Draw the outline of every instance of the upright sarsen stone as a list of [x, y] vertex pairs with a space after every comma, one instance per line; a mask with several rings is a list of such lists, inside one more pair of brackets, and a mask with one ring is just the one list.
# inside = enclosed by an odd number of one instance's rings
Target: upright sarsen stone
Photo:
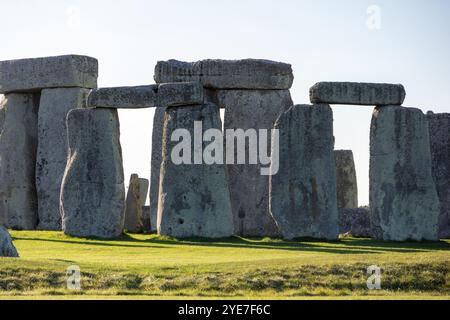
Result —
[[125, 229], [129, 232], [137, 233], [142, 232], [143, 227], [142, 214], [142, 203], [140, 199], [141, 194], [140, 189], [140, 183], [139, 178], [137, 174], [133, 174], [130, 179], [126, 201], [125, 222]]
[[336, 171], [334, 155], [333, 117], [331, 108], [327, 105], [296, 105], [281, 115], [273, 127], [279, 130], [279, 171], [270, 177], [270, 210], [278, 225], [284, 238], [291, 239], [306, 237], [334, 240], [338, 238], [338, 215], [336, 195]]
[[140, 206], [143, 207], [145, 206], [149, 189], [149, 179], [139, 178], [139, 184], [140, 202]]
[[440, 201], [441, 212], [439, 222], [439, 236], [441, 239], [446, 238], [450, 238], [450, 113], [435, 114], [430, 111], [427, 115], [427, 117], [429, 124], [430, 140], [433, 172], [434, 179]]
[[12, 258], [19, 257], [18, 253], [12, 241], [12, 239], [8, 232], [4, 227], [0, 225], [0, 257], [10, 257]]
[[166, 108], [157, 108], [154, 115], [152, 131], [152, 142], [151, 165], [151, 173], [149, 197], [150, 199], [150, 209], [144, 213], [144, 225], [151, 224], [151, 231], [156, 231], [157, 229], [158, 200], [159, 196], [160, 174], [160, 170], [162, 158], [162, 145], [164, 122], [164, 117]]
[[72, 236], [87, 237], [112, 238], [121, 235], [124, 226], [125, 194], [123, 166], [120, 142], [120, 131], [117, 110], [109, 109], [76, 109], [69, 112], [67, 119], [69, 155], [62, 183], [61, 198], [62, 226], [65, 233]]
[[27, 92], [38, 91], [45, 88], [64, 88], [71, 87], [94, 88], [97, 86], [98, 69], [98, 61], [91, 57], [76, 55], [66, 55], [61, 56], [38, 58], [0, 61], [0, 93], [17, 92]]
[[[234, 164], [227, 163], [227, 169], [233, 215], [235, 234], [243, 236], [263, 237], [268, 236], [274, 237], [279, 235], [279, 231], [269, 211], [269, 181], [267, 175], [262, 175], [261, 170], [263, 166], [259, 160], [257, 164], [249, 164], [249, 145], [247, 140], [245, 150], [239, 150], [237, 141], [235, 141], [234, 156]], [[226, 130], [241, 129], [245, 131], [253, 129], [260, 139], [264, 138], [258, 133], [261, 128], [267, 130], [267, 155], [270, 156], [271, 148], [271, 130], [277, 118], [293, 104], [290, 94], [288, 90], [218, 90], [212, 99], [220, 107], [225, 109], [225, 115], [224, 128], [227, 139], [233, 138]], [[237, 164], [238, 152], [245, 152], [246, 158], [246, 164]]]
[[[194, 122], [199, 121], [202, 125], [202, 133], [209, 129], [217, 129], [220, 133], [221, 125], [219, 110], [214, 104], [168, 108], [165, 115], [162, 153], [161, 176], [159, 191], [158, 220], [158, 230], [160, 235], [166, 235], [181, 238], [194, 237], [221, 238], [231, 236], [233, 232], [232, 218], [229, 194], [226, 177], [225, 166], [221, 164], [194, 164], [194, 153], [195, 147], [187, 140], [182, 141], [187, 144], [187, 149], [183, 149], [183, 153], [191, 151], [190, 164], [183, 163], [179, 164], [174, 161], [172, 153], [180, 142], [172, 141], [172, 135], [177, 129], [181, 129], [195, 140], [194, 129]], [[203, 143], [203, 151], [208, 143]]]
[[418, 109], [395, 106], [377, 107], [374, 112], [371, 125], [370, 166], [370, 208], [372, 229], [375, 238], [391, 241], [420, 240], [438, 240], [439, 201], [432, 175], [432, 168], [427, 117]]
[[38, 143], [36, 169], [36, 184], [38, 199], [38, 204], [39, 220], [38, 229], [45, 230], [61, 230], [60, 195], [61, 183], [66, 165], [68, 153], [66, 119], [68, 112], [72, 109], [85, 107], [86, 103], [86, 98], [89, 90], [80, 88], [60, 88], [56, 89], [42, 89], [39, 109], [38, 124]]
[[350, 150], [335, 150], [336, 171], [337, 191], [337, 200], [339, 209], [343, 208], [347, 209], [358, 208], [358, 194], [356, 174], [353, 152]]
[[35, 181], [35, 169], [38, 134], [37, 128], [38, 124], [39, 94], [7, 94], [4, 98], [0, 107], [0, 114], [4, 114], [3, 128], [0, 134], [0, 223], [11, 229], [35, 230], [38, 221], [36, 188]]

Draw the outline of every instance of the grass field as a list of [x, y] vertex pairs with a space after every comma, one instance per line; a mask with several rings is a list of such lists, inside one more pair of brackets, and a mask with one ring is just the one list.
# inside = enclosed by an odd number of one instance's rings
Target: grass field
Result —
[[[325, 299], [334, 298], [377, 299], [381, 298], [410, 299], [450, 299], [450, 241], [435, 243], [383, 243], [365, 239], [343, 239], [338, 242], [309, 242], [305, 241], [289, 242], [268, 239], [256, 240], [235, 238], [211, 242], [198, 239], [182, 241], [149, 235], [127, 235], [112, 241], [71, 238], [57, 232], [26, 232], [10, 231], [20, 255], [20, 259], [0, 259], [0, 298], [20, 298], [57, 299], [74, 298], [199, 299], [205, 298], [222, 299], [246, 298], [263, 299]], [[382, 267], [381, 290], [368, 290], [366, 269], [371, 265]], [[78, 265], [81, 269], [81, 291], [68, 290], [66, 270], [70, 265]]]

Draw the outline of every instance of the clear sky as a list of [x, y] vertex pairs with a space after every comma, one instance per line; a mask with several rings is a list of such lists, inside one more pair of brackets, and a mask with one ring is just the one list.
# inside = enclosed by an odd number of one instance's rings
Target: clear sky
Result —
[[[308, 103], [308, 88], [318, 81], [361, 81], [403, 83], [407, 91], [406, 106], [418, 107], [425, 111], [450, 112], [450, 1], [446, 0], [291, 0], [279, 1], [249, 0], [222, 1], [204, 0], [147, 1], [141, 0], [0, 0], [1, 28], [0, 60], [74, 53], [96, 57], [100, 64], [99, 87], [149, 84], [153, 83], [153, 70], [157, 61], [172, 58], [189, 61], [210, 58], [236, 59], [241, 58], [263, 58], [292, 63], [295, 79], [291, 93], [296, 104]], [[354, 149], [359, 184], [360, 204], [368, 203], [369, 129], [372, 108], [359, 106], [334, 106], [336, 149]], [[120, 111], [121, 128], [126, 180], [133, 171], [148, 179], [150, 169], [152, 110], [128, 111]]]

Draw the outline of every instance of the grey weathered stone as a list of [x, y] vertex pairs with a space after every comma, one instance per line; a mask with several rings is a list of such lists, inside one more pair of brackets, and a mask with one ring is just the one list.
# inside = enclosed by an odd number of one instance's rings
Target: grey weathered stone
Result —
[[339, 209], [339, 230], [340, 234], [350, 235], [354, 237], [364, 237], [368, 238], [372, 237], [370, 218], [369, 207], [363, 207], [361, 208], [345, 208]]
[[148, 233], [152, 233], [157, 231], [156, 228], [154, 230], [154, 226], [156, 226], [156, 222], [150, 221], [150, 206], [144, 206], [142, 207], [143, 219], [143, 228], [144, 232]]
[[146, 85], [148, 86], [124, 87], [119, 87], [101, 88], [93, 90], [90, 94], [88, 100], [88, 107], [105, 108], [149, 108], [156, 107], [158, 85]]
[[289, 239], [307, 237], [332, 240], [338, 238], [338, 215], [336, 193], [336, 172], [334, 156], [333, 115], [329, 105], [296, 105], [281, 115], [273, 127], [279, 130], [279, 172], [270, 177], [270, 208], [284, 238]]
[[430, 146], [427, 118], [419, 109], [394, 106], [376, 107], [371, 122], [370, 167], [370, 207], [372, 228], [375, 238], [389, 241], [422, 240], [438, 240], [439, 201], [432, 176]]
[[33, 94], [7, 94], [0, 107], [1, 113], [4, 113], [4, 124], [0, 136], [0, 223], [9, 228], [16, 229], [32, 230], [36, 228], [38, 216], [37, 211], [37, 199], [35, 181], [35, 166], [36, 162], [38, 113], [39, 95]]
[[76, 109], [69, 112], [67, 118], [69, 157], [62, 183], [61, 198], [62, 224], [64, 233], [72, 236], [87, 237], [112, 238], [118, 236], [122, 233], [124, 224], [125, 196], [124, 178], [119, 125], [117, 110], [111, 109]]
[[438, 195], [440, 200], [440, 204], [441, 212], [439, 222], [439, 236], [441, 239], [446, 238], [450, 238], [450, 113], [435, 114], [431, 112], [428, 112], [427, 117], [429, 123], [430, 139], [433, 173]]
[[156, 220], [157, 222], [158, 202], [159, 194], [160, 174], [160, 170], [162, 158], [162, 145], [164, 122], [165, 108], [159, 108], [155, 110], [153, 122], [152, 133], [152, 143], [151, 166], [151, 170], [150, 189], [149, 194], [150, 206], [149, 217], [144, 213], [144, 221], [149, 221], [151, 224], [151, 230], [156, 232], [157, 228]]
[[399, 84], [360, 83], [346, 82], [319, 82], [310, 89], [310, 97], [311, 103], [343, 104], [356, 105], [371, 105], [375, 106], [386, 105], [401, 105], [404, 101], [406, 94], [404, 87]]
[[203, 85], [199, 82], [180, 82], [178, 83], [160, 83], [158, 90], [158, 95], [157, 106], [161, 107], [182, 106], [197, 104], [203, 104]]
[[19, 257], [18, 253], [12, 241], [12, 239], [8, 232], [4, 227], [0, 225], [0, 257]]
[[[262, 164], [249, 164], [248, 157], [248, 143], [246, 149], [246, 164], [237, 164], [237, 145], [234, 150], [234, 164], [228, 164], [227, 169], [233, 215], [235, 234], [243, 236], [263, 237], [268, 236], [274, 237], [279, 236], [279, 231], [269, 211], [269, 181], [267, 176], [261, 174]], [[241, 129], [245, 130], [252, 129], [266, 129], [271, 130], [276, 119], [293, 104], [288, 90], [221, 90], [216, 92], [215, 102], [221, 107], [225, 109], [225, 118], [224, 129]], [[271, 145], [271, 137], [269, 132], [267, 154], [270, 155]]]
[[33, 91], [37, 91], [44, 88], [58, 88], [73, 87], [94, 88], [97, 86], [98, 68], [98, 61], [91, 57], [75, 55], [67, 55], [61, 56], [27, 59], [0, 61], [0, 93]]
[[139, 178], [137, 174], [132, 174], [130, 180], [126, 201], [125, 220], [124, 228], [129, 232], [137, 233], [142, 232], [143, 228], [142, 213], [142, 204], [140, 198], [140, 187]]
[[205, 88], [222, 89], [288, 89], [292, 86], [293, 80], [293, 75], [291, 65], [283, 63], [267, 60], [247, 59], [241, 60], [204, 60], [191, 63], [174, 60], [162, 61], [158, 62], [155, 69], [155, 81], [158, 83], [171, 82], [200, 81]]
[[[194, 106], [167, 108], [164, 123], [163, 148], [161, 170], [161, 177], [159, 193], [158, 220], [158, 231], [160, 235], [166, 235], [180, 238], [195, 237], [218, 238], [227, 237], [233, 235], [233, 226], [229, 193], [226, 178], [225, 166], [218, 164], [176, 164], [171, 156], [173, 149], [179, 143], [171, 141], [172, 133], [177, 129], [187, 129], [194, 138], [194, 121], [202, 121], [203, 131], [212, 128], [220, 130], [221, 125], [219, 110], [214, 104], [207, 104]], [[194, 148], [190, 143], [187, 148], [191, 148], [191, 162], [194, 154]]]
[[46, 89], [42, 90], [39, 108], [38, 125], [38, 143], [36, 169], [36, 188], [37, 188], [39, 220], [38, 229], [43, 230], [61, 230], [60, 195], [61, 183], [66, 165], [68, 153], [66, 119], [68, 112], [72, 109], [81, 108], [86, 106], [86, 98], [89, 90], [80, 88], [59, 88], [57, 89]]
[[165, 84], [131, 87], [120, 87], [102, 88], [94, 90], [90, 93], [88, 103], [90, 107], [103, 108], [122, 108], [131, 109], [161, 107], [184, 105], [198, 104], [203, 102], [203, 86], [198, 82], [184, 82], [182, 83], [169, 83]]
[[346, 209], [358, 208], [358, 192], [356, 174], [353, 152], [350, 150], [335, 150], [336, 172], [337, 194], [337, 198], [338, 208], [348, 208]]
[[149, 179], [139, 178], [139, 185], [140, 201], [140, 205], [141, 207], [145, 206], [149, 189]]

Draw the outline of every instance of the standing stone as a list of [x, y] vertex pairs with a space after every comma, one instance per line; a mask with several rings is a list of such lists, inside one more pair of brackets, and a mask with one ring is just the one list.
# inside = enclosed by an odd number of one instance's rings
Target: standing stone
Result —
[[[212, 128], [221, 134], [221, 123], [218, 107], [212, 104], [190, 106], [167, 109], [164, 121], [163, 150], [160, 174], [161, 178], [159, 192], [158, 221], [158, 230], [160, 235], [166, 235], [181, 238], [195, 237], [220, 238], [231, 236], [233, 232], [232, 218], [229, 194], [226, 178], [225, 166], [220, 164], [194, 164], [197, 139], [194, 134], [194, 121], [202, 122], [202, 132]], [[183, 136], [180, 142], [171, 141], [172, 133], [178, 129], [185, 129], [185, 134], [190, 133], [187, 137]], [[177, 159], [173, 159], [172, 152], [176, 154], [191, 155], [186, 159], [193, 164], [182, 163], [178, 164]], [[179, 153], [175, 150], [179, 143], [186, 144], [185, 148]], [[199, 140], [203, 150], [211, 143], [203, 143]], [[221, 146], [221, 140], [217, 143]]]
[[339, 209], [339, 233], [341, 234], [350, 235], [354, 237], [365, 237], [369, 238], [372, 237], [371, 228], [369, 208], [367, 207], [363, 207], [361, 208], [355, 208], [347, 209], [345, 208]]
[[37, 199], [35, 181], [35, 170], [37, 143], [37, 132], [39, 101], [39, 94], [7, 94], [4, 99], [0, 109], [4, 116], [4, 120], [3, 129], [0, 135], [0, 223], [11, 229], [35, 230], [38, 218], [37, 209]]
[[139, 183], [140, 201], [140, 205], [141, 207], [145, 206], [149, 189], [149, 179], [139, 178]]
[[[154, 115], [152, 133], [152, 143], [151, 166], [150, 192], [149, 190], [150, 205], [149, 216], [144, 213], [144, 221], [147, 221], [151, 224], [151, 231], [156, 231], [157, 229], [156, 220], [157, 222], [158, 202], [159, 195], [160, 175], [160, 170], [162, 158], [162, 145], [164, 122], [164, 117], [166, 109], [161, 107], [156, 109]], [[147, 225], [147, 222], [143, 223]]]
[[144, 232], [149, 233], [153, 233], [157, 231], [155, 227], [153, 226], [156, 226], [156, 221], [150, 221], [150, 206], [144, 206], [142, 207], [143, 221], [143, 228]]
[[19, 257], [18, 253], [14, 245], [13, 244], [12, 239], [8, 232], [4, 227], [0, 225], [0, 257]]
[[132, 174], [130, 180], [126, 201], [125, 222], [125, 229], [129, 232], [137, 233], [142, 232], [143, 227], [142, 220], [142, 203], [140, 199], [141, 194], [140, 191], [140, 183], [139, 178], [137, 174]]
[[[267, 175], [261, 175], [261, 168], [270, 166], [270, 164], [263, 166], [258, 160], [258, 164], [249, 164], [249, 144], [247, 143], [245, 148], [246, 164], [237, 164], [237, 153], [240, 152], [236, 142], [234, 151], [234, 164], [228, 164], [227, 169], [230, 192], [235, 234], [243, 236], [256, 237], [268, 236], [273, 237], [279, 236], [279, 231], [274, 220], [269, 211], [269, 180]], [[225, 117], [224, 130], [242, 129], [245, 131], [249, 129], [254, 129], [261, 140], [258, 130], [263, 129], [268, 130], [267, 138], [268, 146], [266, 155], [270, 157], [271, 147], [271, 130], [276, 119], [293, 104], [288, 90], [219, 90], [214, 99], [221, 108], [225, 108]]]
[[373, 106], [388, 105], [401, 105], [404, 101], [406, 94], [404, 87], [399, 84], [364, 83], [343, 82], [321, 82], [314, 85], [310, 90], [310, 97], [311, 103], [341, 104], [358, 105], [369, 105]]
[[65, 55], [61, 56], [38, 58], [0, 61], [0, 93], [17, 92], [32, 92], [47, 88], [62, 88], [73, 87], [94, 88], [97, 86], [98, 68], [98, 61], [91, 57], [76, 55]]
[[436, 114], [429, 112], [427, 116], [429, 124], [430, 138], [433, 172], [434, 179], [440, 201], [441, 212], [439, 222], [439, 236], [441, 239], [450, 238], [450, 113]]
[[334, 240], [338, 238], [338, 215], [336, 193], [336, 170], [334, 156], [333, 115], [329, 105], [295, 105], [280, 116], [274, 127], [279, 130], [279, 171], [273, 170], [270, 179], [270, 208], [284, 238], [291, 239], [306, 237]]
[[117, 110], [109, 109], [76, 109], [69, 112], [67, 119], [69, 156], [62, 183], [61, 198], [62, 226], [65, 233], [72, 236], [87, 237], [110, 238], [116, 237], [122, 234], [124, 223], [125, 201], [125, 193], [122, 154], [120, 143], [120, 131]]
[[337, 193], [337, 198], [338, 208], [345, 208], [347, 209], [358, 208], [358, 194], [356, 174], [353, 152], [350, 150], [335, 150], [336, 171]]
[[88, 89], [76, 88], [59, 88], [57, 89], [46, 89], [42, 90], [39, 108], [38, 125], [38, 145], [36, 169], [36, 184], [38, 199], [38, 204], [39, 220], [38, 229], [45, 230], [61, 230], [60, 195], [61, 183], [66, 165], [68, 153], [66, 120], [67, 114], [71, 109], [81, 108], [85, 106]]
[[370, 166], [370, 201], [371, 223], [375, 238], [389, 241], [424, 240], [438, 240], [439, 201], [432, 175], [432, 168], [428, 123], [422, 111], [418, 109], [395, 106], [387, 106], [385, 107], [377, 107], [374, 112], [371, 125]]

